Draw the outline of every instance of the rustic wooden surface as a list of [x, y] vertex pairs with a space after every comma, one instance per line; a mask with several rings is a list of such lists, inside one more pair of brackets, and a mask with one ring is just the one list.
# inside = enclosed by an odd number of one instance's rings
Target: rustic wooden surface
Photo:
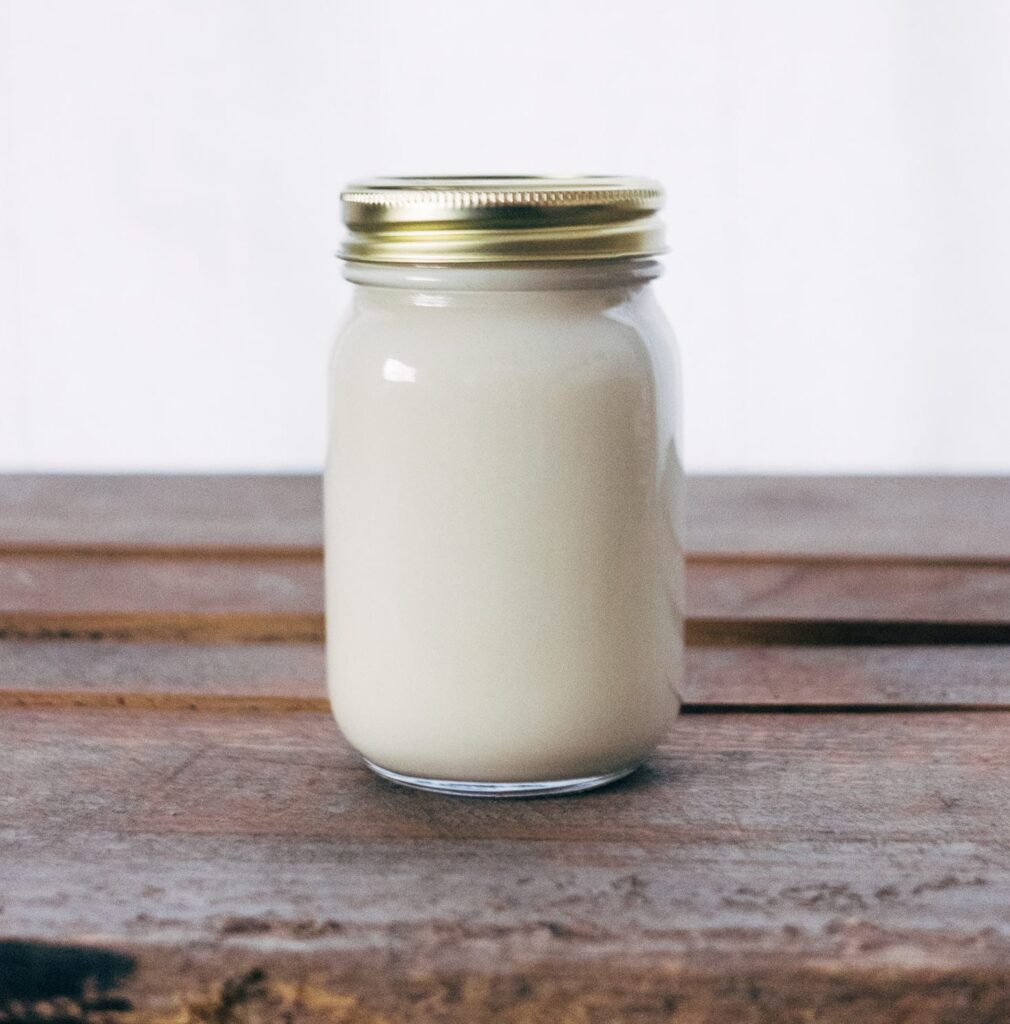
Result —
[[[688, 544], [697, 555], [807, 556], [848, 558], [1010, 559], [1010, 538], [1005, 515], [1010, 494], [1006, 479], [991, 477], [928, 478], [884, 477], [693, 477], [688, 512]], [[0, 474], [0, 551], [118, 551], [319, 553], [322, 542], [319, 477], [298, 474], [263, 477], [58, 475], [44, 476]]]
[[650, 765], [622, 784], [581, 798], [471, 803], [395, 789], [368, 774], [342, 740], [327, 711], [323, 673], [318, 480], [311, 478], [0, 477], [0, 1022], [406, 1022], [776, 1022], [1002, 1022], [1010, 1013], [1010, 480], [708, 479], [691, 481], [688, 651], [684, 712]]

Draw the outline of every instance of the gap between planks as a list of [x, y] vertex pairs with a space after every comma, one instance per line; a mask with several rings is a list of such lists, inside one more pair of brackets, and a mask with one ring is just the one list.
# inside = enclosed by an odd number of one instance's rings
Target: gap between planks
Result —
[[[212, 560], [250, 562], [265, 559], [322, 564], [323, 548], [317, 545], [260, 544], [254, 547], [237, 544], [201, 544], [171, 543], [159, 544], [99, 543], [11, 542], [0, 538], [0, 558], [19, 557], [50, 559], [162, 560], [167, 559], [185, 561]], [[685, 561], [690, 566], [731, 566], [792, 565], [829, 568], [842, 566], [876, 568], [959, 568], [1010, 569], [1010, 556], [946, 554], [929, 555], [918, 553], [909, 554], [822, 552], [783, 552], [729, 549], [715, 552], [685, 552]]]
[[[68, 692], [50, 693], [29, 690], [1, 690], [0, 708], [141, 711], [185, 711], [207, 713], [270, 714], [331, 714], [330, 704], [326, 698], [249, 697], [207, 694], [175, 694], [155, 695], [136, 692], [110, 693]], [[680, 715], [733, 714], [750, 715], [773, 714], [798, 715], [816, 714], [877, 715], [900, 713], [927, 714], [942, 712], [985, 713], [1010, 713], [1010, 704], [947, 704], [943, 703], [841, 704], [826, 705], [794, 702], [774, 705], [754, 703], [719, 703], [703, 704], [684, 702], [680, 709]]]
[[[325, 634], [323, 614], [286, 615], [277, 613], [260, 614], [210, 613], [199, 614], [175, 613], [127, 614], [65, 613], [5, 614], [0, 610], [0, 642], [21, 640], [199, 644], [286, 643], [322, 642]], [[684, 626], [687, 645], [702, 647], [730, 647], [759, 645], [846, 646], [854, 648], [872, 646], [1010, 646], [1010, 623], [990, 622], [965, 623], [895, 620], [805, 620], [689, 618]]]

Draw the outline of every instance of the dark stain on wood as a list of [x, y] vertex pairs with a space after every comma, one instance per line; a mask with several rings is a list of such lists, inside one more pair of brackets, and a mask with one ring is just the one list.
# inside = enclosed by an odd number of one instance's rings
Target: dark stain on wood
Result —
[[97, 1013], [111, 1012], [132, 1009], [129, 1001], [117, 996], [114, 991], [135, 969], [135, 958], [121, 952], [88, 946], [6, 939], [0, 941], [0, 1021], [10, 1022], [64, 1019], [87, 1020]]

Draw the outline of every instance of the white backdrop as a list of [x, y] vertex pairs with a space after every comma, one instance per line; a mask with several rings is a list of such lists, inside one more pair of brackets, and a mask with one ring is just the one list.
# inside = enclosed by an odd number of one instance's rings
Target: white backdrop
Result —
[[324, 359], [346, 292], [331, 254], [339, 239], [338, 187], [349, 177], [379, 173], [588, 172], [648, 174], [665, 182], [671, 246], [660, 294], [682, 341], [687, 383], [687, 463], [695, 470], [876, 471], [1008, 471], [1010, 455], [1010, 5], [1000, 0], [760, 0], [606, 0], [334, 2], [323, 0], [0, 0], [0, 469], [302, 469], [319, 467], [324, 447]]

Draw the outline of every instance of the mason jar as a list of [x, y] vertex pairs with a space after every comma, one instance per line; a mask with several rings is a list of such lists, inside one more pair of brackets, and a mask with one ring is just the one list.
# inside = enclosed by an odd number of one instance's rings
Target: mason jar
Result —
[[489, 796], [573, 792], [612, 782], [636, 769], [661, 741], [679, 707], [682, 655], [683, 579], [679, 380], [673, 338], [652, 293], [663, 245], [660, 186], [644, 178], [383, 178], [354, 184], [341, 195], [348, 233], [341, 252], [345, 276], [354, 286], [353, 308], [332, 353], [325, 493], [326, 617], [329, 691], [335, 716], [348, 741], [378, 774], [396, 783], [454, 794]]

